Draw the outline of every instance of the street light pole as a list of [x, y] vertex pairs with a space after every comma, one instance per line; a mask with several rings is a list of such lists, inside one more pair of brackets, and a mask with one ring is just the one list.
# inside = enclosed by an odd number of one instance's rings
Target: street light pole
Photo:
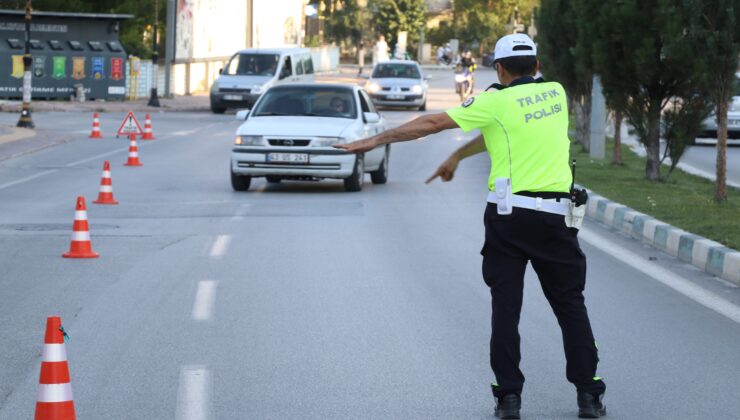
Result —
[[152, 81], [153, 85], [150, 91], [150, 98], [148, 104], [149, 106], [160, 107], [157, 90], [158, 80], [158, 54], [157, 45], [158, 23], [158, 0], [155, 0], [154, 5], [154, 19], [152, 39], [152, 70], [153, 74]]
[[23, 59], [24, 68], [23, 89], [23, 101], [21, 115], [16, 127], [30, 128], [34, 128], [34, 124], [31, 115], [31, 84], [32, 76], [31, 72], [32, 66], [32, 57], [30, 51], [30, 39], [31, 17], [31, 0], [26, 0], [25, 13], [25, 53]]

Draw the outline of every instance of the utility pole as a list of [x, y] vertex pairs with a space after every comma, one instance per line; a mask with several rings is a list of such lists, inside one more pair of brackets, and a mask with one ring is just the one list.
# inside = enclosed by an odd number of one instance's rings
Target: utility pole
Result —
[[167, 0], [166, 17], [166, 33], [165, 38], [166, 42], [165, 49], [165, 88], [164, 95], [169, 98], [171, 95], [171, 81], [172, 63], [174, 59], [175, 47], [175, 29], [176, 7], [175, 0]]
[[25, 53], [23, 59], [24, 68], [23, 89], [23, 101], [21, 115], [16, 127], [30, 128], [34, 128], [34, 124], [31, 115], [31, 84], [32, 76], [31, 72], [32, 64], [32, 57], [30, 51], [31, 8], [31, 0], [26, 0], [25, 11]]
[[150, 97], [148, 105], [154, 107], [160, 107], [157, 90], [158, 80], [158, 47], [157, 43], [158, 29], [158, 0], [154, 0], [154, 19], [152, 39], [152, 74], [153, 72], [152, 81], [153, 84], [150, 91]]

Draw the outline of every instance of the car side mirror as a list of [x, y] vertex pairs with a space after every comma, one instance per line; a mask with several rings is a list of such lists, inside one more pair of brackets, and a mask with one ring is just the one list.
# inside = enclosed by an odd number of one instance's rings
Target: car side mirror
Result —
[[366, 123], [373, 124], [380, 122], [380, 116], [378, 113], [368, 112], [364, 112], [363, 115], [364, 120]]
[[235, 119], [240, 121], [244, 121], [248, 118], [250, 111], [251, 110], [247, 109], [245, 110], [241, 110], [236, 113]]
[[223, 70], [223, 68], [219, 68], [218, 73], [220, 75], [222, 74]]

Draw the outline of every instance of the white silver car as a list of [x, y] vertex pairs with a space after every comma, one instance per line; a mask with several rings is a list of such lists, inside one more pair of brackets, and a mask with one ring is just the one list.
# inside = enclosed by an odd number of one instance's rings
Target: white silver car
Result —
[[237, 118], [246, 120], [237, 130], [231, 157], [231, 182], [234, 190], [247, 191], [253, 177], [266, 177], [267, 181], [274, 183], [284, 180], [320, 180], [326, 178], [343, 179], [346, 191], [358, 191], [362, 189], [366, 172], [370, 174], [373, 183], [384, 184], [388, 178], [390, 147], [386, 145], [360, 155], [350, 154], [331, 146], [357, 140], [385, 130], [385, 122], [363, 90], [356, 86], [336, 84], [291, 84], [272, 87], [259, 98], [252, 110], [237, 112]]
[[[733, 143], [740, 142], [736, 139], [740, 139], [740, 96], [736, 96], [731, 103], [728, 112], [728, 142]], [[699, 137], [706, 138], [712, 138], [716, 143], [717, 133], [717, 122], [715, 114], [713, 113], [703, 121], [703, 130]]]
[[379, 106], [396, 107], [415, 107], [422, 111], [426, 111], [426, 105], [429, 76], [424, 76], [417, 62], [409, 60], [391, 60], [391, 61], [379, 63], [374, 66], [368, 81], [365, 85], [365, 89], [370, 95], [374, 103]]
[[[728, 144], [740, 144], [740, 116], [740, 73], [736, 73], [736, 83], [729, 109], [728, 110]], [[700, 135], [701, 139], [696, 139], [705, 144], [711, 138], [710, 143], [716, 144], [717, 132], [717, 122], [715, 114], [713, 113], [703, 121], [703, 129]]]

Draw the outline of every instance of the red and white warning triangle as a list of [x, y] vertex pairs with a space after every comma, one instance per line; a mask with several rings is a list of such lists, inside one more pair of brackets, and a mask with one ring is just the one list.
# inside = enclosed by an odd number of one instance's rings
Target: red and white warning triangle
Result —
[[138, 121], [134, 115], [133, 112], [129, 111], [118, 130], [116, 135], [117, 137], [121, 135], [128, 136], [132, 134], [142, 135], [143, 131]]

